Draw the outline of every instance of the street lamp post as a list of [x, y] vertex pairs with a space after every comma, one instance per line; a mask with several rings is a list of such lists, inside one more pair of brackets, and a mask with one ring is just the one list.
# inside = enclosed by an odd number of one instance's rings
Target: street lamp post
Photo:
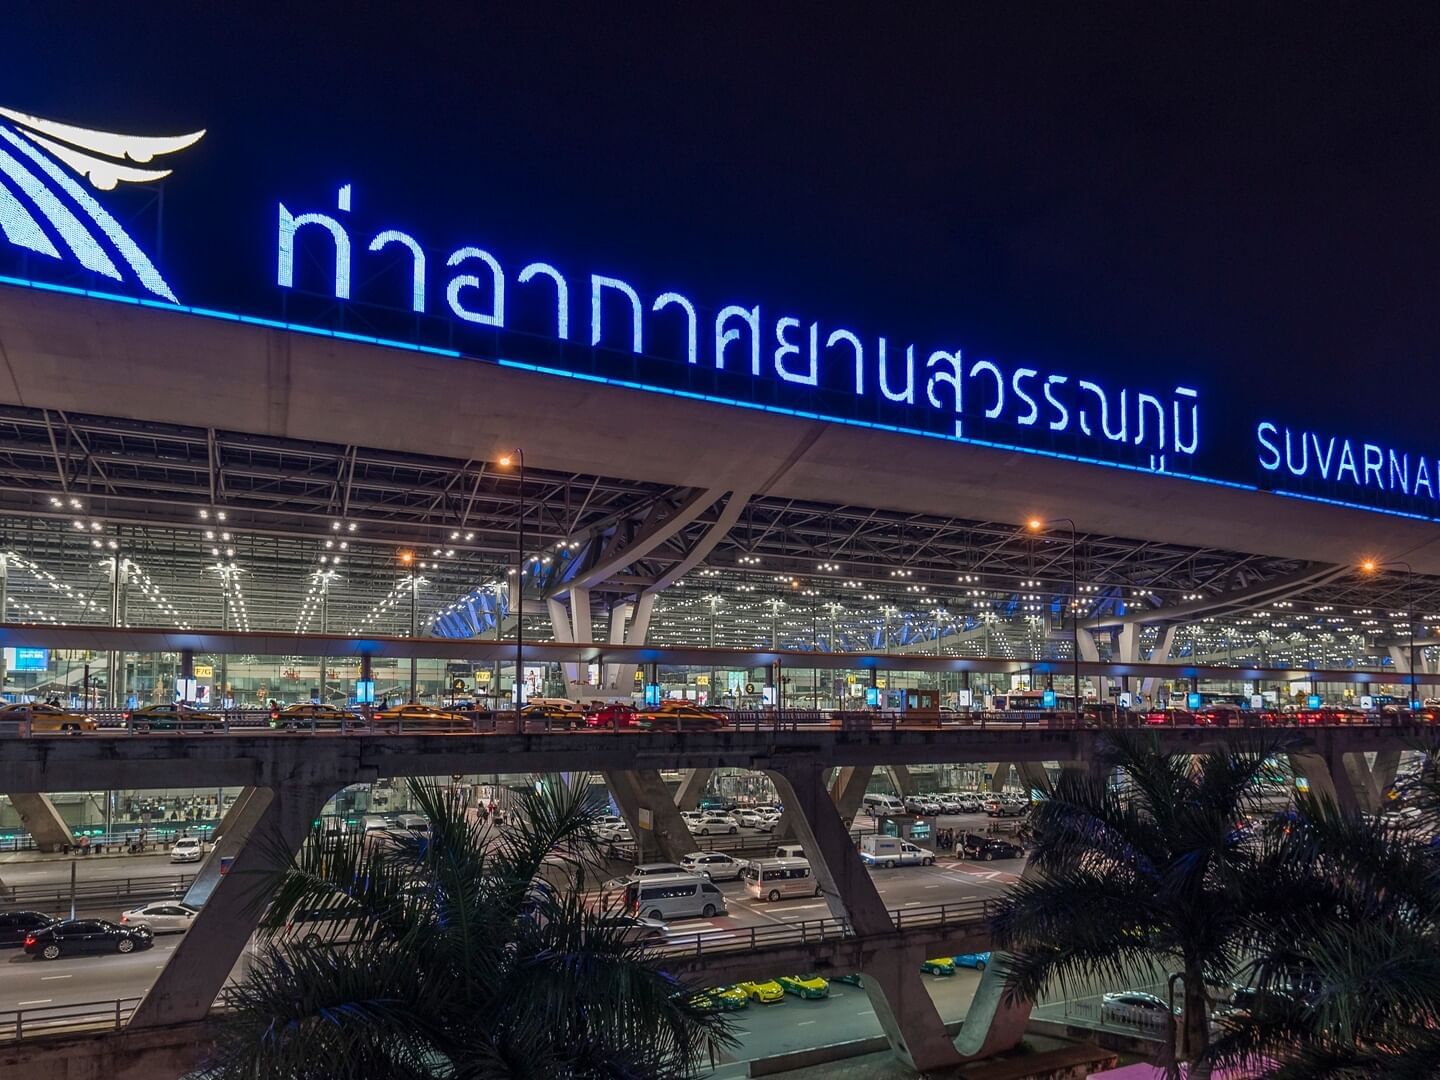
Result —
[[1360, 565], [1360, 569], [1367, 574], [1374, 574], [1386, 568], [1400, 568], [1406, 572], [1405, 600], [1407, 611], [1408, 633], [1408, 664], [1409, 706], [1411, 710], [1418, 708], [1416, 665], [1416, 620], [1414, 598], [1415, 572], [1410, 564], [1402, 560], [1392, 560], [1381, 562], [1371, 559], [1365, 559]]
[[1048, 525], [1067, 524], [1070, 534], [1070, 546], [1072, 638], [1072, 652], [1074, 695], [1074, 708], [1076, 727], [1082, 724], [1081, 692], [1080, 685], [1078, 576], [1078, 534], [1074, 520], [1065, 516], [1048, 520], [1032, 519], [1026, 524], [1030, 531], [1039, 532]]
[[498, 459], [501, 466], [510, 467], [513, 462], [518, 468], [517, 515], [517, 548], [516, 579], [514, 592], [516, 625], [515, 638], [515, 662], [514, 705], [517, 717], [522, 704], [521, 691], [523, 680], [523, 583], [524, 561], [525, 467], [523, 449], [517, 448]]

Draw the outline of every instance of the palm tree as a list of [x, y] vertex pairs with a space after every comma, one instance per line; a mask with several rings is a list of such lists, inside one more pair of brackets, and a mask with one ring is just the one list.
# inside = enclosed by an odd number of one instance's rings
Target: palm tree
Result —
[[[1063, 772], [1034, 809], [1032, 870], [1001, 903], [993, 924], [995, 947], [1009, 954], [1004, 962], [1009, 997], [1034, 1000], [1044, 990], [1088, 991], [1095, 980], [1115, 987], [1165, 983], [1173, 973], [1183, 978], [1180, 1055], [1191, 1060], [1191, 1080], [1209, 1076], [1210, 1019], [1215, 1006], [1206, 984], [1225, 984], [1242, 964], [1250, 926], [1236, 900], [1249, 892], [1258, 856], [1243, 822], [1261, 811], [1257, 781], [1280, 746], [1275, 740], [1237, 739], [1200, 756], [1162, 753], [1153, 736], [1116, 730], [1097, 751], [1100, 773]], [[1118, 769], [1118, 783], [1107, 782], [1107, 774]]]
[[1328, 801], [1300, 795], [1294, 821], [1269, 831], [1253, 893], [1244, 903], [1252, 921], [1250, 980], [1256, 988], [1251, 1009], [1226, 1018], [1211, 1053], [1219, 1063], [1264, 1062], [1258, 1073], [1275, 1078], [1434, 1077], [1440, 1060], [1440, 858], [1431, 839], [1440, 823], [1440, 779], [1428, 768], [1406, 794], [1421, 814], [1415, 823], [1343, 813]]
[[204, 1075], [210, 1080], [295, 1080], [326, 1077], [468, 1080], [495, 1077], [684, 1077], [731, 1040], [727, 1022], [660, 968], [660, 959], [617, 911], [591, 909], [581, 896], [593, 864], [595, 811], [586, 806], [580, 785], [548, 776], [498, 831], [487, 831], [461, 799], [428, 783], [411, 782], [411, 797], [431, 823], [430, 837], [405, 837], [379, 844], [358, 836], [326, 849], [314, 835], [284, 873], [262, 924], [262, 945], [242, 980], [227, 990], [215, 1053]]

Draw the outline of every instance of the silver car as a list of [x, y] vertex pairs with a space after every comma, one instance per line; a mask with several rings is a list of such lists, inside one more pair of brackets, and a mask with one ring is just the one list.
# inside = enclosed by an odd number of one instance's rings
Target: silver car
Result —
[[730, 880], [739, 880], [743, 872], [745, 862], [719, 852], [694, 852], [683, 857], [681, 861], [685, 870], [703, 875], [713, 881]]
[[182, 932], [188, 930], [198, 912], [197, 908], [175, 901], [160, 901], [131, 909], [121, 914], [119, 921], [122, 925], [146, 927], [156, 934]]

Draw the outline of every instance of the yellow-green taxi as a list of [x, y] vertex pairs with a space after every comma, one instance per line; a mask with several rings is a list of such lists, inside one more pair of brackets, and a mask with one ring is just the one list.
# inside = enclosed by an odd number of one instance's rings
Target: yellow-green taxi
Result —
[[829, 991], [829, 982], [816, 974], [781, 976], [778, 981], [784, 991], [806, 999], [819, 999], [828, 997]]
[[748, 992], [739, 985], [709, 988], [696, 994], [693, 1001], [698, 1008], [719, 1011], [732, 1011], [746, 1008], [749, 1000]]
[[922, 973], [943, 976], [954, 976], [957, 970], [955, 960], [950, 957], [940, 957], [933, 959], [928, 959], [922, 962], [921, 967]]
[[736, 988], [744, 993], [749, 999], [762, 1004], [771, 1004], [781, 1002], [784, 997], [784, 990], [779, 982], [772, 980], [749, 981], [736, 984]]

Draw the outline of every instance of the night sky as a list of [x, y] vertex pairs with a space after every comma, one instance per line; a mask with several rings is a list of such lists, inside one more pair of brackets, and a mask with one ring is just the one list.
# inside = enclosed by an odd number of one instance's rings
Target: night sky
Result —
[[[757, 300], [898, 339], [945, 343], [1053, 369], [1103, 371], [1167, 387], [1175, 381], [1262, 402], [1289, 421], [1440, 452], [1435, 431], [1440, 152], [1440, 6], [1433, 4], [999, 5], [508, 5], [463, 15], [460, 4], [247, 4], [200, 16], [194, 3], [74, 4], [7, 5], [0, 105], [87, 126], [146, 134], [209, 128], [166, 194], [197, 236], [167, 239], [167, 265], [178, 282], [219, 270], [248, 282], [273, 255], [273, 202], [298, 192], [324, 196], [349, 180], [366, 210], [449, 243], [483, 241], [520, 259], [546, 258], [719, 302]], [[237, 225], [256, 245], [235, 252]]]

